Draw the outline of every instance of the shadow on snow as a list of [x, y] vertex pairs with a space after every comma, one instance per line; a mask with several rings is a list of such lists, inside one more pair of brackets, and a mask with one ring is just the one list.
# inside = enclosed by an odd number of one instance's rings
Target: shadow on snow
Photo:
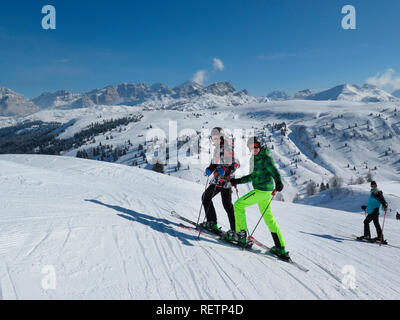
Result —
[[300, 231], [300, 233], [301, 233], [317, 237], [325, 239], [334, 241], [340, 243], [342, 243], [344, 241], [348, 241], [348, 239], [346, 239], [339, 237], [334, 236], [326, 234], [317, 234], [311, 233]]
[[[196, 235], [189, 235], [184, 233], [177, 230], [181, 228], [178, 223], [175, 223], [163, 218], [158, 218], [131, 210], [118, 206], [106, 204], [98, 200], [85, 200], [85, 201], [104, 206], [119, 212], [118, 216], [127, 220], [145, 225], [158, 232], [167, 234], [170, 236], [178, 238], [184, 245], [193, 246], [193, 244], [188, 240], [198, 240]], [[202, 238], [203, 241], [206, 241], [211, 243], [215, 243], [214, 241]]]

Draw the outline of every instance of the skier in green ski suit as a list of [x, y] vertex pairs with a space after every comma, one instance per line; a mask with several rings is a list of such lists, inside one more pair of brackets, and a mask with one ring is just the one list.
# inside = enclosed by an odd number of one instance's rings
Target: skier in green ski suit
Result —
[[231, 184], [234, 185], [247, 183], [251, 181], [253, 185], [254, 190], [237, 200], [234, 205], [234, 209], [236, 225], [236, 230], [229, 231], [226, 236], [228, 240], [234, 240], [246, 245], [247, 240], [247, 225], [246, 221], [245, 208], [257, 204], [266, 224], [270, 231], [275, 245], [271, 251], [280, 256], [286, 256], [288, 255], [285, 249], [285, 242], [280, 229], [272, 213], [271, 205], [272, 195], [274, 188], [274, 180], [275, 182], [275, 189], [279, 192], [283, 190], [282, 180], [278, 170], [276, 167], [267, 147], [262, 146], [256, 137], [252, 137], [248, 141], [247, 145], [252, 153], [250, 169], [250, 174], [239, 179], [231, 178]]

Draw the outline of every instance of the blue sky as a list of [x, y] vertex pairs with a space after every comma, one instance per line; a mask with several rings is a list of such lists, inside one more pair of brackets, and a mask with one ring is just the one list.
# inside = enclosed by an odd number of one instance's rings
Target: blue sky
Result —
[[[237, 89], [248, 89], [252, 95], [264, 95], [277, 89], [293, 93], [304, 88], [322, 89], [345, 83], [363, 84], [367, 78], [374, 77], [379, 73], [384, 74], [391, 79], [381, 82], [394, 88], [400, 73], [400, 43], [398, 35], [400, 28], [400, 0], [348, 0], [252, 0], [244, 1], [232, 0], [196, 1], [188, 0], [146, 1], [124, 0], [104, 1], [50, 0], [44, 1], [2, 1], [0, 16], [0, 86], [8, 87], [30, 98], [44, 92], [65, 89], [75, 92], [83, 92], [111, 84], [144, 82], [150, 84], [162, 82], [172, 87], [191, 79], [199, 71], [205, 71], [204, 85], [218, 81], [231, 81]], [[54, 5], [57, 11], [57, 30], [46, 30], [41, 29], [42, 7], [47, 4]], [[357, 9], [357, 30], [342, 30], [342, 6], [352, 4]], [[223, 63], [224, 68], [215, 69], [212, 64], [215, 57]]]

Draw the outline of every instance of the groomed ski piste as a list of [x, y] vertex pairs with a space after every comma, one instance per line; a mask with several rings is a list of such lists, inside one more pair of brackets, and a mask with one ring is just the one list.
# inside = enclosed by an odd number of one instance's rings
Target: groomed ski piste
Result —
[[[173, 210], [192, 220], [197, 220], [204, 185], [198, 184], [147, 170], [116, 164], [66, 157], [23, 155], [3, 155], [0, 159], [0, 299], [7, 299], [237, 299], [400, 299], [400, 249], [353, 241], [337, 235], [362, 234], [363, 214], [300, 204], [273, 201], [272, 209], [281, 228], [293, 260], [307, 267], [309, 272], [304, 272], [287, 263], [235, 248], [205, 237], [199, 238], [179, 227], [180, 222], [169, 214]], [[388, 217], [383, 231], [390, 244], [400, 245], [400, 222]], [[256, 239], [268, 245], [273, 243], [265, 224], [261, 223], [255, 234]], [[226, 229], [229, 223], [218, 196], [214, 201], [221, 226]], [[259, 209], [255, 206], [247, 209], [248, 226], [252, 229], [260, 217]], [[247, 190], [244, 186], [240, 191], [241, 196]], [[372, 235], [375, 231], [371, 224]]]

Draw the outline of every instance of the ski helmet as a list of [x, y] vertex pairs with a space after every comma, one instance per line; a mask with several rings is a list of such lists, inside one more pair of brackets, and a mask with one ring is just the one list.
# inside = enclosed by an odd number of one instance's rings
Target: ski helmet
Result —
[[250, 147], [251, 145], [255, 145], [253, 146], [260, 148], [261, 146], [261, 144], [257, 137], [253, 136], [255, 137], [250, 137], [247, 142], [247, 146]]
[[216, 136], [223, 136], [223, 129], [219, 127], [216, 127], [211, 130], [211, 135], [210, 135], [211, 137]]

